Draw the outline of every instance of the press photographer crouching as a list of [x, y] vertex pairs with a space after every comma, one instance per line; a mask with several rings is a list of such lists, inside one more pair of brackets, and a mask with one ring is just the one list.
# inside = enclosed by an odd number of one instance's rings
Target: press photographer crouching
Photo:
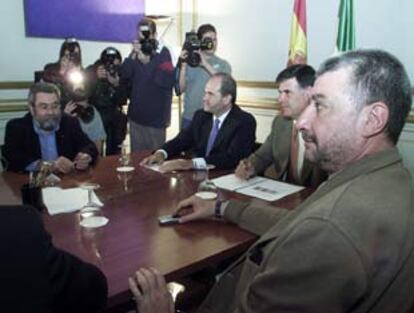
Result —
[[106, 135], [106, 142], [105, 155], [119, 154], [120, 150], [120, 146], [126, 136], [127, 120], [126, 116], [122, 111], [122, 106], [126, 104], [127, 97], [126, 93], [121, 90], [119, 77], [118, 73], [120, 65], [122, 61], [122, 57], [119, 51], [112, 47], [106, 47], [102, 52], [99, 60], [87, 68], [87, 72], [90, 85], [91, 94], [89, 98], [89, 103], [93, 105], [98, 111], [101, 116]]
[[89, 104], [88, 99], [88, 95], [86, 91], [82, 90], [78, 90], [72, 94], [72, 100], [67, 103], [65, 107], [64, 112], [74, 117], [78, 118], [82, 131], [87, 135], [90, 140], [94, 142], [100, 155], [102, 151], [103, 143], [107, 137], [105, 132], [103, 123], [100, 114], [97, 110], [93, 105]]

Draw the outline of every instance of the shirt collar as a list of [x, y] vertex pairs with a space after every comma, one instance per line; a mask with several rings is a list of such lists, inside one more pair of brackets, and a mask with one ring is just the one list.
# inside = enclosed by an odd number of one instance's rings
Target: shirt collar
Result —
[[212, 115], [213, 121], [213, 123], [215, 119], [218, 119], [220, 121], [219, 125], [219, 129], [223, 123], [230, 112], [231, 110], [231, 108], [225, 112], [218, 117], [217, 117], [214, 115]]

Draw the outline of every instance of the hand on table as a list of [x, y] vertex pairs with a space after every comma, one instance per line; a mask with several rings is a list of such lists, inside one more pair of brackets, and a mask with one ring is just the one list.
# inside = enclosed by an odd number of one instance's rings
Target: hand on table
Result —
[[52, 171], [56, 173], [61, 173], [66, 174], [71, 172], [74, 168], [74, 163], [66, 157], [61, 156], [53, 162], [52, 167]]
[[214, 216], [214, 209], [216, 200], [204, 200], [194, 195], [183, 200], [178, 204], [176, 212], [174, 215], [180, 217], [180, 223], [183, 223], [196, 220], [209, 218]]
[[74, 162], [75, 168], [78, 170], [83, 170], [87, 169], [90, 164], [92, 160], [92, 158], [89, 154], [80, 152], [76, 155]]
[[160, 313], [174, 313], [174, 305], [172, 297], [168, 290], [164, 277], [154, 268], [142, 268], [135, 272], [135, 276], [128, 278], [129, 287], [136, 301], [137, 312], [142, 313], [151, 313], [155, 312]]
[[160, 167], [160, 171], [163, 173], [166, 173], [171, 172], [177, 170], [188, 170], [193, 168], [193, 164], [192, 160], [182, 159], [174, 159], [176, 160], [167, 161], [163, 163]]
[[156, 152], [149, 156], [143, 159], [140, 163], [141, 166], [149, 165], [153, 165], [155, 164], [160, 165], [164, 162], [165, 158], [164, 154], [162, 152], [158, 151], [156, 151]]

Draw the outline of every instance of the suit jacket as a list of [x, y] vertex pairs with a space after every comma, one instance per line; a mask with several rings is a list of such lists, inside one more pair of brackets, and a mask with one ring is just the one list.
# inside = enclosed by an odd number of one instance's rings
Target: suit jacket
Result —
[[32, 207], [16, 206], [0, 206], [0, 282], [0, 300], [2, 312], [35, 313], [58, 312], [101, 312], [106, 307], [107, 287], [106, 279], [101, 271], [93, 265], [84, 262], [70, 254], [54, 247], [50, 236], [45, 232], [39, 215]]
[[[35, 161], [41, 159], [41, 153], [40, 142], [38, 136], [35, 132], [33, 126], [33, 118], [29, 112], [23, 117], [10, 120], [6, 125], [5, 138], [5, 143], [3, 149], [3, 155], [6, 162], [6, 170], [21, 172], [25, 170], [26, 166]], [[79, 152], [89, 153], [95, 163], [98, 153], [95, 145], [84, 133], [80, 127], [79, 121], [75, 118], [63, 113], [59, 129], [56, 133], [56, 143], [59, 156], [64, 156], [72, 161]]]
[[[280, 114], [273, 119], [271, 132], [259, 149], [252, 154], [249, 158], [254, 167], [256, 173], [261, 174], [272, 165], [271, 174], [276, 179], [289, 181], [287, 173], [289, 169], [290, 154], [291, 148], [292, 127], [293, 121], [283, 118]], [[304, 186], [317, 187], [320, 183], [326, 179], [327, 175], [315, 165], [305, 159], [303, 165], [300, 180], [299, 182], [294, 182]]]
[[351, 313], [374, 312], [408, 312], [413, 303], [414, 269], [414, 211], [412, 181], [409, 173], [403, 166], [396, 148], [363, 158], [331, 177], [297, 208], [291, 211], [269, 207], [259, 209], [240, 203], [230, 203], [225, 212], [225, 217], [237, 223], [242, 227], [263, 236], [237, 261], [224, 274], [201, 307], [199, 312], [324, 312], [334, 313], [345, 312]]
[[196, 111], [191, 124], [186, 128], [182, 129], [176, 137], [161, 147], [168, 153], [168, 158], [177, 156], [181, 153], [191, 149], [195, 157], [205, 157], [206, 163], [215, 165], [217, 169], [230, 169], [235, 168], [240, 160], [248, 156], [252, 151], [255, 141], [256, 121], [252, 115], [240, 109], [237, 105], [233, 105], [218, 133], [216, 139], [208, 157], [205, 156], [209, 136], [213, 122], [212, 114], [201, 110]]

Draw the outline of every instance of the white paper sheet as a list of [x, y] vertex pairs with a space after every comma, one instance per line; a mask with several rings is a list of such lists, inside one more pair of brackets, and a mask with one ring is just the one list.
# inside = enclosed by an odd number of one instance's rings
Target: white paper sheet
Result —
[[303, 189], [304, 187], [294, 185], [285, 183], [267, 178], [263, 177], [255, 177], [248, 180], [244, 180], [237, 177], [233, 174], [229, 174], [212, 180], [217, 187], [237, 192], [243, 194], [261, 199], [268, 201], [274, 201], [284, 197], [288, 195], [299, 191]]
[[[42, 189], [44, 203], [46, 206], [50, 215], [73, 212], [78, 210], [84, 206], [88, 201], [88, 191], [81, 188], [75, 188], [63, 189], [59, 187], [48, 187]], [[92, 190], [92, 200], [97, 204], [102, 206], [103, 204]]]
[[229, 174], [213, 179], [212, 178], [213, 183], [218, 187], [224, 189], [232, 191], [237, 191], [237, 189], [243, 188], [257, 183], [262, 181], [266, 178], [256, 176], [248, 180], [246, 180], [239, 178], [234, 174]]

